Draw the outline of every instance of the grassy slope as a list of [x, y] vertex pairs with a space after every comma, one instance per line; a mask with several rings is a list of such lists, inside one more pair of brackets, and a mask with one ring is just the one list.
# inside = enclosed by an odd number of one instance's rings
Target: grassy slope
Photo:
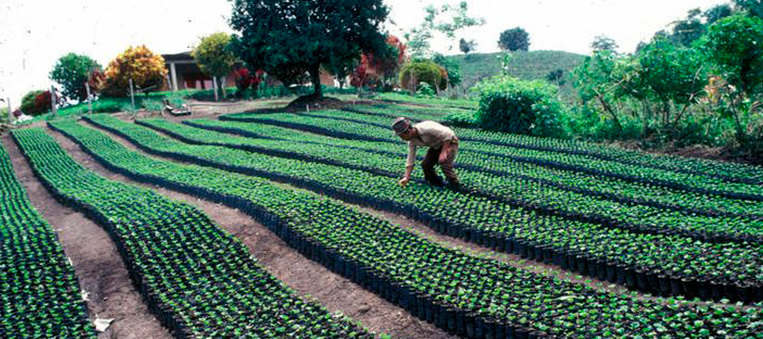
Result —
[[[581, 63], [586, 56], [562, 51], [531, 51], [527, 52], [514, 52], [509, 73], [522, 79], [545, 79], [550, 72], [559, 69], [564, 70], [564, 77], [566, 81], [560, 90], [565, 97], [575, 92], [570, 85], [569, 72]], [[500, 51], [499, 53], [460, 55], [447, 56], [460, 65], [463, 86], [469, 88], [482, 79], [495, 75], [500, 72], [502, 56]]]

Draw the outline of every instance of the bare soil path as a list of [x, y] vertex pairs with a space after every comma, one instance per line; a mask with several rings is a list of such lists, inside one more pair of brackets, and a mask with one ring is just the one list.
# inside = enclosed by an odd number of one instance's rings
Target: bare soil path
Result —
[[[295, 251], [269, 230], [239, 210], [158, 186], [140, 183], [108, 170], [83, 151], [73, 142], [61, 134], [48, 129], [67, 153], [84, 166], [112, 180], [116, 180], [152, 189], [171, 199], [187, 202], [201, 209], [225, 230], [240, 239], [249, 249], [252, 254], [266, 270], [303, 296], [309, 296], [333, 312], [339, 311], [357, 321], [370, 330], [389, 334], [396, 338], [431, 338], [435, 339], [456, 338], [433, 326], [410, 315], [407, 311], [392, 304], [352, 282], [328, 270], [320, 264], [310, 260]], [[127, 141], [109, 132], [100, 130], [130, 149], [143, 153]]]
[[2, 139], [9, 153], [17, 178], [26, 190], [30, 200], [35, 207], [54, 228], [67, 256], [71, 259], [81, 288], [89, 293], [87, 305], [91, 322], [98, 318], [115, 319], [105, 332], [97, 336], [102, 339], [112, 338], [137, 339], [154, 338], [158, 339], [171, 338], [170, 334], [150, 312], [130, 279], [126, 268], [114, 244], [106, 231], [82, 214], [61, 204], [51, 195], [34, 175], [29, 165], [14, 142], [7, 136]]

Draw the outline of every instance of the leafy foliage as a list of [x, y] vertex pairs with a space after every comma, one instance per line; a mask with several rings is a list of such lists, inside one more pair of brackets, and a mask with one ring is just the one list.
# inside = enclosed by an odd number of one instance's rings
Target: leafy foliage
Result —
[[416, 91], [420, 83], [425, 82], [431, 86], [436, 88], [436, 90], [443, 89], [447, 86], [448, 76], [447, 72], [445, 69], [434, 62], [429, 60], [424, 60], [420, 61], [413, 61], [406, 64], [401, 68], [399, 75], [399, 80], [401, 87]]
[[[51, 102], [51, 94], [50, 90], [33, 90], [24, 95], [22, 99], [20, 108], [22, 112], [28, 115], [37, 116], [50, 111], [52, 107]], [[61, 106], [65, 103], [63, 98], [61, 98], [60, 94], [57, 94], [57, 106]]]
[[140, 89], [147, 90], [151, 89], [158, 90], [163, 86], [167, 72], [164, 59], [159, 55], [154, 53], [144, 45], [139, 46], [131, 46], [109, 63], [105, 73], [106, 80], [102, 93], [105, 95], [115, 97], [121, 97], [129, 95], [129, 82], [131, 78], [136, 91]]
[[619, 47], [615, 40], [604, 35], [600, 35], [595, 37], [593, 42], [591, 44], [591, 48], [594, 50], [607, 50], [614, 51]]
[[49, 75], [50, 79], [61, 85], [63, 97], [67, 99], [81, 102], [87, 100], [87, 91], [84, 83], [89, 81], [91, 73], [101, 71], [101, 65], [86, 55], [78, 55], [74, 53], [68, 53], [57, 60], [56, 64]]
[[388, 10], [381, 0], [332, 0], [319, 2], [306, 0], [291, 1], [286, 5], [282, 1], [272, 0], [235, 0], [233, 7], [233, 12], [230, 22], [233, 29], [240, 32], [234, 36], [232, 45], [237, 56], [253, 68], [260, 68], [287, 84], [293, 83], [308, 71], [315, 90], [313, 96], [321, 97], [320, 73], [321, 65], [330, 70], [340, 67], [344, 68], [349, 63], [360, 58], [361, 52], [373, 52], [377, 55], [383, 55], [387, 52], [384, 35], [380, 32], [380, 28], [387, 16]]
[[499, 37], [498, 44], [499, 48], [512, 52], [517, 51], [529, 51], [530, 41], [529, 33], [519, 26], [514, 28], [505, 30], [501, 33]]
[[477, 51], [476, 50], [477, 44], [474, 40], [470, 40], [468, 41], [463, 38], [462, 37], [459, 41], [459, 50], [465, 54], [467, 55], [471, 52]]
[[759, 0], [733, 0], [733, 2], [739, 9], [746, 10], [751, 15], [763, 19], [763, 1]]
[[[419, 26], [414, 28], [409, 32], [405, 34], [411, 55], [415, 59], [424, 59], [429, 58], [433, 55], [430, 46], [430, 40], [435, 37], [435, 33], [440, 33], [445, 35], [446, 39], [453, 41], [458, 32], [470, 27], [479, 26], [483, 25], [486, 21], [482, 18], [471, 17], [467, 14], [468, 10], [468, 5], [466, 1], [462, 1], [456, 6], [447, 3], [438, 8], [433, 5], [429, 5], [424, 9], [426, 13], [424, 20]], [[453, 49], [452, 42], [449, 50]]]
[[200, 69], [207, 75], [211, 77], [216, 77], [219, 79], [232, 71], [236, 60], [235, 56], [228, 48], [231, 38], [229, 34], [222, 32], [218, 32], [201, 38], [198, 45], [194, 46], [191, 52], [191, 56], [195, 59], [198, 64]]
[[406, 59], [406, 46], [395, 35], [389, 35], [386, 40], [387, 46], [387, 53], [378, 56], [372, 52], [362, 53], [360, 63], [356, 66], [351, 75], [351, 85], [355, 87], [362, 87], [369, 86], [381, 88], [389, 88], [396, 79], [398, 71]]
[[460, 68], [458, 64], [450, 58], [448, 58], [438, 53], [433, 56], [432, 61], [439, 65], [446, 70], [447, 74], [447, 78], [448, 84], [445, 86], [458, 86], [461, 82], [461, 77]]
[[557, 137], [565, 135], [562, 124], [565, 108], [556, 98], [557, 90], [550, 85], [541, 81], [525, 81], [506, 76], [498, 76], [479, 83], [475, 88], [480, 94], [480, 107], [476, 115], [479, 126], [488, 130], [539, 136], [552, 136]]

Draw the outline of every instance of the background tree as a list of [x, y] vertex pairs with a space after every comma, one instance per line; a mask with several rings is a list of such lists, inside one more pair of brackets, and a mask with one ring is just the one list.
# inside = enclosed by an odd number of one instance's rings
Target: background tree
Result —
[[49, 73], [49, 78], [61, 85], [62, 96], [66, 99], [77, 101], [83, 101], [87, 100], [87, 93], [85, 85], [89, 78], [91, 72], [101, 70], [101, 65], [91, 58], [85, 55], [78, 55], [74, 53], [68, 53], [57, 60], [53, 70]]
[[459, 47], [460, 51], [467, 55], [471, 52], [475, 51], [477, 45], [475, 41], [473, 40], [466, 41], [464, 38], [461, 38], [459, 42]]
[[709, 61], [713, 63], [715, 72], [722, 77], [727, 86], [723, 86], [728, 108], [726, 112], [733, 117], [737, 131], [737, 139], [743, 143], [746, 137], [744, 118], [749, 116], [753, 108], [760, 106], [758, 98], [763, 90], [763, 45], [763, 20], [754, 16], [733, 15], [720, 20], [709, 27], [708, 33], [702, 44]]
[[499, 47], [503, 50], [514, 51], [529, 51], [530, 41], [529, 35], [522, 27], [515, 27], [517, 28], [508, 29], [502, 32], [500, 35], [498, 43]]
[[733, 14], [733, 10], [730, 4], [720, 4], [707, 10], [703, 13], [706, 23], [706, 25], [710, 25], [717, 21]]
[[155, 54], [144, 45], [140, 46], [130, 47], [110, 62], [105, 72], [106, 81], [102, 93], [108, 96], [126, 96], [129, 92], [129, 80], [132, 79], [135, 90], [142, 89], [147, 90], [161, 88], [165, 80], [167, 73], [165, 66], [165, 62], [161, 55]]
[[[381, 55], [370, 52], [362, 54], [360, 63], [354, 68], [351, 77], [351, 84], [356, 87], [363, 87], [373, 83], [374, 86], [387, 88], [391, 88], [392, 83], [396, 80], [398, 71], [406, 59], [406, 45], [400, 41], [400, 39], [393, 35], [389, 35], [386, 40], [387, 47], [387, 52]], [[354, 84], [361, 84], [359, 86]]]
[[286, 3], [276, 0], [235, 0], [233, 8], [233, 13], [230, 22], [232, 28], [236, 31], [232, 43], [236, 55], [250, 66], [263, 69], [285, 83], [293, 81], [307, 71], [314, 86], [314, 93], [306, 99], [315, 100], [323, 96], [320, 81], [320, 70], [322, 65], [329, 69], [347, 64], [351, 61], [359, 59], [362, 51], [386, 54], [385, 37], [380, 31], [380, 27], [387, 17], [388, 10], [381, 0], [331, 0], [321, 1], [297, 0]]
[[763, 18], [763, 0], [732, 0], [737, 7], [739, 9], [748, 11], [750, 15], [755, 16], [759, 18]]
[[447, 83], [447, 71], [441, 66], [430, 60], [423, 60], [419, 61], [413, 61], [404, 65], [401, 70], [399, 75], [400, 85], [404, 88], [411, 90], [412, 92], [417, 90], [420, 83], [425, 82], [439, 91], [440, 89], [444, 89], [443, 83]]
[[705, 27], [701, 20], [702, 18], [702, 12], [697, 8], [689, 11], [686, 19], [676, 21], [673, 26], [672, 33], [669, 37], [670, 40], [679, 45], [688, 47], [704, 33]]
[[561, 86], [565, 83], [564, 76], [564, 70], [562, 69], [555, 69], [557, 70], [550, 71], [546, 76], [546, 80], [557, 85], [557, 86]]
[[229, 46], [231, 39], [229, 34], [222, 32], [218, 32], [201, 38], [198, 45], [194, 46], [191, 52], [191, 56], [196, 60], [202, 72], [211, 77], [216, 77], [218, 81], [218, 87], [223, 89], [224, 85], [222, 82], [222, 78], [229, 74], [233, 69], [236, 59], [235, 55], [230, 51]]
[[440, 84], [440, 88], [446, 88], [449, 86], [458, 86], [461, 82], [461, 76], [460, 67], [457, 61], [452, 58], [448, 58], [443, 55], [438, 53], [433, 56], [432, 61], [441, 67], [447, 73], [447, 77], [442, 78], [447, 81]]
[[470, 27], [479, 26], [484, 24], [485, 20], [482, 18], [471, 17], [467, 14], [468, 10], [468, 6], [467, 2], [463, 1], [456, 6], [445, 4], [438, 8], [432, 5], [425, 7], [426, 15], [422, 23], [404, 35], [408, 42], [407, 44], [413, 58], [422, 59], [431, 57], [432, 53], [429, 41], [434, 37], [434, 33], [439, 33], [444, 34], [447, 39], [452, 42], [448, 49], [452, 50], [453, 46], [456, 42], [455, 37], [458, 32]]
[[615, 51], [619, 47], [615, 40], [606, 36], [602, 35], [597, 35], [594, 39], [590, 46], [593, 50], [597, 50], [599, 51], [604, 50]]

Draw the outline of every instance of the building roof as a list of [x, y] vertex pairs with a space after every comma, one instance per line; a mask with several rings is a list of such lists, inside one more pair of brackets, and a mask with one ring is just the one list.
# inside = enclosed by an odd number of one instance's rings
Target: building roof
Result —
[[190, 51], [186, 52], [185, 52], [173, 54], [162, 54], [162, 56], [165, 60], [166, 62], [175, 61], [192, 61], [194, 60], [190, 53]]

